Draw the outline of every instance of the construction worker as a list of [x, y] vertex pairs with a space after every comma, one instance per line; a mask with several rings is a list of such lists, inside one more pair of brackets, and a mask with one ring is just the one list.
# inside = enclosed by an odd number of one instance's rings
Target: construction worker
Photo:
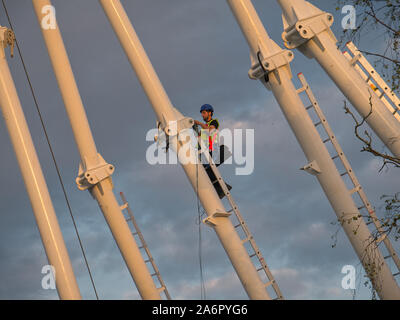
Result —
[[199, 126], [204, 130], [201, 130], [201, 137], [203, 141], [208, 147], [211, 155], [214, 149], [213, 146], [216, 143], [218, 143], [217, 138], [218, 140], [218, 135], [217, 131], [219, 127], [219, 123], [217, 119], [213, 119], [214, 109], [210, 104], [205, 104], [201, 106], [200, 112], [202, 116], [205, 123], [203, 123], [197, 120], [194, 121], [195, 125]]
[[201, 106], [200, 110], [201, 116], [202, 114], [203, 119], [206, 123], [204, 124], [199, 121], [195, 120], [195, 124], [199, 125], [204, 129], [209, 129], [211, 126], [215, 128], [213, 129], [218, 129], [219, 125], [218, 120], [212, 118], [214, 113], [214, 111], [213, 107], [209, 104], [205, 104]]
[[[218, 120], [213, 118], [214, 111], [213, 107], [209, 104], [205, 104], [201, 106], [200, 112], [202, 116], [205, 123], [203, 123], [197, 120], [194, 121], [195, 126], [201, 127], [200, 136], [206, 146], [207, 144], [211, 157], [213, 150], [217, 150], [222, 153], [220, 153], [220, 158], [223, 157], [224, 152], [224, 148], [220, 149], [215, 149], [215, 144], [219, 145], [218, 144], [218, 132], [219, 124]], [[209, 164], [203, 164], [204, 167], [220, 199], [222, 199], [225, 195], [218, 181]], [[228, 184], [226, 184], [229, 191], [233, 188]], [[220, 159], [220, 162], [218, 162], [217, 166], [225, 160]]]

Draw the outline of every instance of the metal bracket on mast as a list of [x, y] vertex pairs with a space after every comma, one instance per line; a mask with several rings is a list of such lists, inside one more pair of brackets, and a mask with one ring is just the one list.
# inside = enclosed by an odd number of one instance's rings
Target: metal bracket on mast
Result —
[[211, 227], [213, 227], [217, 225], [217, 221], [215, 218], [227, 217], [231, 216], [231, 212], [216, 212], [212, 216], [206, 217], [208, 218], [203, 219], [203, 223]]
[[186, 118], [179, 119], [175, 121], [171, 121], [167, 124], [163, 130], [167, 135], [171, 137], [179, 134], [179, 132], [183, 130], [192, 128], [194, 121], [192, 118], [184, 117]]
[[[288, 49], [294, 49], [300, 46], [311, 39], [324, 31], [329, 30], [333, 23], [334, 19], [332, 15], [328, 13], [321, 13], [321, 14], [302, 20], [298, 21], [293, 25], [287, 28], [288, 24], [283, 16], [283, 22], [286, 30], [282, 33], [282, 37], [284, 41], [285, 45]], [[335, 38], [332, 32], [331, 37]]]
[[179, 133], [183, 130], [187, 129], [191, 129], [193, 127], [194, 121], [192, 118], [185, 117], [174, 121], [170, 121], [165, 127], [161, 122], [157, 121], [156, 125], [157, 129], [161, 129], [157, 135], [155, 135], [154, 140], [155, 142], [160, 143], [164, 141], [169, 141], [166, 139], [170, 139], [175, 136], [179, 135]]
[[249, 77], [254, 80], [258, 80], [266, 74], [264, 73], [269, 73], [277, 69], [282, 66], [289, 64], [293, 59], [294, 57], [292, 52], [287, 50], [283, 50], [275, 54], [265, 57], [265, 55], [260, 51], [262, 58], [260, 58], [262, 65], [251, 55], [252, 65], [249, 71]]
[[6, 27], [0, 27], [0, 39], [2, 46], [2, 53], [3, 57], [5, 54], [4, 49], [10, 46], [11, 54], [12, 59], [14, 56], [14, 48], [16, 39], [15, 36], [14, 32]]
[[[264, 75], [274, 71], [281, 67], [289, 64], [293, 60], [294, 56], [292, 52], [288, 50], [284, 50], [282, 49], [277, 52], [273, 54], [267, 54], [261, 49], [261, 45], [259, 48], [258, 57], [254, 57], [252, 53], [250, 56], [252, 65], [248, 73], [250, 79], [256, 80], [260, 80]], [[261, 62], [262, 65], [260, 65], [260, 60]]]
[[76, 180], [77, 185], [80, 190], [86, 190], [92, 187], [102, 181], [108, 178], [114, 173], [115, 167], [112, 165], [106, 162], [100, 154], [97, 155], [99, 160], [97, 166], [91, 166], [87, 167], [85, 162], [85, 164], [80, 163], [79, 168], [78, 176]]
[[334, 41], [337, 42], [336, 38], [330, 29], [334, 21], [334, 17], [329, 13], [323, 11], [306, 1], [304, 4], [294, 2], [291, 6], [292, 11], [296, 20], [297, 21], [288, 21], [284, 14], [282, 16], [284, 31], [282, 34], [282, 38], [287, 48], [292, 49], [297, 48], [306, 42], [323, 32], [327, 31]]
[[317, 161], [314, 160], [299, 170], [303, 170], [308, 173], [315, 176], [321, 173], [322, 172], [319, 166], [318, 165]]

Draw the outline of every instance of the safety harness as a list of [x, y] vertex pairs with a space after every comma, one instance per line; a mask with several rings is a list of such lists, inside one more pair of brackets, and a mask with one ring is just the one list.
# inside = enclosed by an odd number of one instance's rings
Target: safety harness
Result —
[[[206, 130], [201, 130], [201, 138], [204, 140], [202, 141], [207, 141], [207, 137], [208, 135], [208, 139], [209, 151], [212, 151], [214, 142], [218, 139], [218, 131], [219, 130], [215, 129], [215, 132], [212, 136], [208, 131], [206, 135]], [[216, 121], [218, 125], [218, 129], [219, 128], [219, 124], [218, 119], [212, 119], [206, 123], [207, 127], [210, 127], [211, 123], [211, 122]]]

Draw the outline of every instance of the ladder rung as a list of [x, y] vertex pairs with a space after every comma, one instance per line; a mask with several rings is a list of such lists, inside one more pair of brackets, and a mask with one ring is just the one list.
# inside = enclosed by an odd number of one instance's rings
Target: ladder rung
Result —
[[386, 256], [385, 255], [384, 259], [392, 258], [392, 256], [390, 255]]
[[306, 110], [307, 110], [311, 109], [314, 105], [313, 104], [307, 107], [306, 106]]
[[398, 272], [392, 275], [395, 277], [399, 275], [400, 275], [400, 272]]
[[125, 220], [128, 222], [128, 221], [132, 220], [131, 217], [129, 217]]
[[265, 287], [267, 287], [271, 285], [276, 281], [274, 279], [264, 284]]
[[378, 243], [379, 243], [386, 239], [387, 237], [387, 233], [382, 234], [378, 239], [376, 239], [377, 244]]
[[331, 140], [331, 138], [328, 138], [324, 140], [323, 143], [325, 143]]
[[341, 174], [340, 175], [340, 176], [344, 176], [350, 172], [347, 171]]
[[227, 212], [229, 213], [233, 211], [234, 209], [233, 208], [228, 211]]
[[255, 253], [251, 255], [248, 257], [252, 258], [258, 254]]
[[156, 271], [155, 273], [151, 274], [151, 277], [156, 276], [154, 275], [158, 275], [158, 274]]
[[151, 262], [153, 259], [151, 258], [146, 260], [145, 259], [145, 263]]
[[334, 160], [338, 158], [339, 158], [339, 154], [335, 155], [333, 158], [332, 156], [332, 160]]
[[359, 61], [362, 56], [361, 54], [354, 54], [354, 57], [350, 60], [350, 64], [353, 66], [355, 66]]
[[366, 208], [364, 204], [363, 206], [358, 207], [358, 210], [360, 210], [364, 208]]
[[246, 237], [248, 238], [242, 239], [242, 243], [246, 243], [246, 242], [250, 241], [250, 237]]
[[124, 204], [120, 206], [121, 211], [126, 209], [128, 207], [128, 203], [127, 202], [125, 203]]
[[233, 227], [236, 228], [242, 225], [241, 223], [236, 225]]
[[366, 223], [367, 226], [373, 223], [373, 221], [370, 221]]
[[360, 187], [362, 186], [358, 185], [353, 188], [354, 189], [349, 190], [350, 194], [355, 194], [353, 193], [360, 192], [358, 191], [362, 188]]
[[295, 91], [299, 94], [305, 91], [306, 89], [306, 87], [303, 87], [298, 89]]
[[264, 270], [264, 267], [261, 267], [257, 269], [257, 273], [258, 272], [262, 270]]
[[315, 128], [316, 127], [320, 125], [321, 124], [323, 123], [320, 121], [314, 124]]

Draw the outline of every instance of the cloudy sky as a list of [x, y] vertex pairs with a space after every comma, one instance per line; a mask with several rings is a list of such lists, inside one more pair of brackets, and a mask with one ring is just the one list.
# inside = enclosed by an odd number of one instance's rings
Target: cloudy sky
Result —
[[[172, 102], [186, 116], [199, 118], [198, 108], [205, 103], [211, 103], [223, 128], [255, 129], [255, 171], [249, 176], [234, 176], [235, 165], [225, 165], [222, 169], [225, 178], [233, 187], [232, 192], [286, 299], [353, 299], [352, 293], [341, 288], [343, 265], [354, 265], [358, 271], [356, 299], [369, 299], [370, 293], [363, 285], [363, 278], [356, 256], [343, 232], [339, 231], [335, 249], [332, 237], [337, 231], [335, 215], [315, 178], [298, 169], [306, 164], [306, 159], [272, 94], [258, 82], [250, 80], [247, 75], [250, 64], [247, 44], [225, 0], [123, 0], [123, 4]], [[145, 140], [146, 132], [155, 126], [155, 115], [97, 0], [53, 0], [60, 26], [99, 152], [117, 168], [113, 178], [116, 192], [124, 191], [172, 297], [178, 299], [199, 299], [200, 295], [197, 212], [196, 197], [180, 166], [151, 166], [146, 162], [145, 153], [150, 143]], [[137, 291], [100, 210], [88, 192], [79, 191], [74, 184], [80, 160], [64, 107], [30, 0], [6, 0], [8, 7], [67, 190], [78, 227], [101, 299], [139, 299]], [[57, 291], [41, 289], [42, 267], [48, 263], [9, 137], [3, 121], [0, 121], [1, 164], [0, 171], [0, 299], [58, 299]], [[343, 96], [316, 63], [296, 52], [292, 65], [293, 75], [303, 71], [310, 84], [369, 198], [380, 213], [383, 207], [379, 195], [398, 192], [399, 171], [391, 169], [378, 173], [381, 163], [368, 155], [360, 153], [361, 145], [353, 135], [353, 122], [343, 111]], [[83, 298], [95, 299], [74, 230], [19, 58], [8, 60], [42, 166]], [[203, 225], [202, 257], [207, 299], [248, 299], [213, 230]], [[275, 1], [252, 0], [271, 37], [280, 45], [282, 26], [279, 8]], [[335, 0], [313, 0], [314, 4], [334, 14], [336, 20], [334, 31], [340, 37], [341, 12], [335, 10]], [[381, 39], [378, 33], [362, 41], [379, 46]], [[5, 14], [0, 10], [0, 25], [8, 26]]]

